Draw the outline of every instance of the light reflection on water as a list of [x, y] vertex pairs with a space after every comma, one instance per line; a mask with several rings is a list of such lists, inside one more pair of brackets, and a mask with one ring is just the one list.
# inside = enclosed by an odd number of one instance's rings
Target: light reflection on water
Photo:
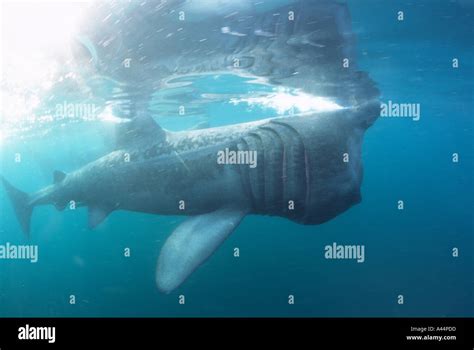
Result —
[[[37, 3], [39, 4], [8, 2], [2, 5], [2, 51], [0, 97], [0, 125], [2, 142], [47, 135], [55, 129], [71, 124], [86, 123], [117, 123], [122, 115], [117, 115], [112, 107], [132, 104], [142, 98], [147, 101], [143, 107], [158, 121], [175, 130], [186, 129], [198, 124], [212, 126], [256, 120], [261, 118], [335, 109], [341, 108], [333, 102], [292, 89], [276, 88], [259, 78], [219, 72], [207, 75], [176, 76], [163, 80], [161, 87], [151, 94], [145, 87], [134, 86], [130, 81], [119, 81], [114, 77], [100, 74], [92, 68], [103, 57], [98, 57], [93, 43], [81, 34], [80, 23], [87, 23], [87, 13], [94, 4], [89, 0], [71, 2]], [[77, 42], [81, 42], [90, 55], [90, 63], [74, 55], [72, 48]], [[221, 106], [226, 112], [215, 115], [216, 106]]]

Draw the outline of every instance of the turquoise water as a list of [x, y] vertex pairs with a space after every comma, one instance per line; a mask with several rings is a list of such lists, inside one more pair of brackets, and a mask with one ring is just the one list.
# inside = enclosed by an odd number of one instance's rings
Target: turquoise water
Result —
[[[364, 178], [361, 203], [321, 226], [303, 226], [281, 218], [248, 216], [218, 251], [177, 290], [169, 295], [161, 294], [155, 286], [154, 276], [158, 253], [167, 237], [184, 218], [116, 211], [94, 231], [87, 229], [87, 208], [59, 212], [52, 206], [37, 207], [33, 215], [30, 240], [24, 237], [4, 191], [0, 189], [0, 244], [38, 244], [39, 262], [0, 260], [0, 316], [355, 316], [473, 316], [473, 169], [474, 132], [473, 105], [473, 24], [474, 6], [472, 1], [450, 1], [384, 2], [374, 1], [349, 1], [353, 24], [358, 40], [358, 66], [368, 72], [380, 89], [382, 102], [420, 103], [422, 116], [418, 122], [407, 118], [381, 118], [367, 131], [363, 146]], [[53, 170], [72, 171], [110, 151], [113, 146], [108, 136], [109, 125], [98, 121], [71, 123], [52, 121], [36, 126], [28, 124], [16, 128], [12, 137], [3, 140], [0, 150], [2, 175], [27, 193], [51, 184]], [[212, 126], [255, 120], [271, 115], [268, 109], [229, 103], [228, 97], [212, 98], [203, 106], [197, 106], [193, 115], [178, 119], [163, 112], [163, 96], [154, 96], [154, 117], [162, 126], [173, 130], [186, 129], [204, 120]], [[232, 94], [239, 97], [272, 90], [265, 86], [236, 77], [200, 78], [186, 94]], [[360, 264], [352, 260], [328, 260], [324, 258], [324, 246], [333, 244], [365, 244], [365, 262]], [[405, 20], [399, 23], [393, 19], [399, 10], [404, 10]], [[168, 109], [176, 109], [180, 103], [170, 98]], [[14, 163], [14, 153], [22, 153], [22, 163]], [[405, 210], [397, 210], [397, 200], [404, 200]], [[459, 58], [459, 69], [452, 68], [453, 57]], [[452, 153], [459, 153], [459, 163], [452, 163]], [[186, 296], [185, 306], [178, 303], [178, 295]], [[295, 305], [288, 305], [289, 294], [295, 296]], [[124, 257], [124, 248], [131, 248], [131, 257]], [[452, 248], [459, 248], [459, 257], [453, 257]], [[234, 257], [234, 247], [240, 248], [240, 257]], [[404, 304], [397, 303], [398, 295], [404, 295]], [[70, 295], [75, 295], [76, 304], [70, 305]]]

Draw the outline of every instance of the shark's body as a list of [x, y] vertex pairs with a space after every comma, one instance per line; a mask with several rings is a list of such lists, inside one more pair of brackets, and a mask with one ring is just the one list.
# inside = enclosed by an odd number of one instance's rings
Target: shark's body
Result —
[[[279, 7], [279, 15], [287, 17], [292, 5], [299, 19], [291, 24], [288, 19], [276, 20], [275, 10], [261, 14], [252, 12], [253, 21], [246, 22], [250, 13], [248, 8], [243, 9], [242, 21], [231, 19], [245, 35], [228, 37], [229, 29], [216, 33], [225, 21], [220, 16], [208, 26], [200, 22], [194, 25], [197, 32], [209, 35], [209, 42], [199, 45], [195, 37], [184, 44], [163, 49], [163, 58], [150, 69], [166, 71], [168, 75], [221, 70], [234, 70], [232, 57], [240, 57], [238, 69], [240, 73], [264, 76], [276, 83], [299, 88], [308, 93], [329, 97], [343, 107], [337, 110], [292, 117], [276, 118], [255, 122], [202, 130], [171, 132], [161, 129], [146, 112], [131, 111], [119, 103], [119, 109], [129, 116], [133, 112], [132, 122], [119, 124], [115, 151], [69, 174], [55, 172], [55, 183], [31, 195], [19, 191], [3, 179], [23, 229], [28, 232], [32, 208], [37, 205], [54, 204], [59, 210], [72, 201], [89, 207], [89, 224], [92, 229], [116, 209], [155, 214], [184, 215], [191, 217], [175, 230], [163, 247], [157, 267], [157, 285], [166, 293], [179, 286], [224, 240], [247, 214], [271, 215], [284, 217], [303, 224], [319, 224], [331, 219], [360, 201], [360, 187], [362, 179], [361, 146], [364, 132], [378, 114], [377, 90], [365, 74], [342, 66], [342, 60], [352, 47], [347, 43], [350, 33], [337, 27], [346, 23], [346, 8], [325, 0], [315, 2], [309, 9], [325, 10], [314, 14], [302, 12], [304, 2]], [[256, 152], [257, 162], [255, 168], [245, 164], [218, 164], [218, 153], [224, 151]], [[170, 71], [171, 57], [182, 57], [183, 64]], [[211, 46], [217, 43], [220, 49], [216, 51]], [[175, 6], [185, 6], [178, 0]], [[163, 12], [169, 15], [170, 8]]]

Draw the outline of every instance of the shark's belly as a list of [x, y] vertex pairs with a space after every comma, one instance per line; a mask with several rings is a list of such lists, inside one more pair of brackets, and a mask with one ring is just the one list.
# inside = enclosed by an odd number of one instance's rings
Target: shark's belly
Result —
[[236, 207], [240, 208], [249, 206], [248, 198], [245, 194], [238, 166], [227, 166], [219, 165], [217, 161], [219, 151], [223, 149], [223, 145], [188, 151], [173, 150], [170, 154], [148, 159], [141, 159], [135, 163], [131, 163], [122, 181], [123, 193], [120, 200], [120, 209], [158, 214], [171, 215], [194, 215], [208, 213], [224, 207]]

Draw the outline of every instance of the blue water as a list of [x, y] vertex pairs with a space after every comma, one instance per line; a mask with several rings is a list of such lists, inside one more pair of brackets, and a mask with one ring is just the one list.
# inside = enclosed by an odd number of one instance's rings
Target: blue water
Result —
[[[184, 219], [127, 212], [115, 212], [94, 231], [87, 229], [87, 210], [83, 208], [59, 212], [52, 206], [37, 207], [33, 215], [30, 240], [24, 237], [5, 192], [0, 189], [0, 244], [38, 244], [39, 260], [35, 265], [27, 261], [0, 260], [0, 316], [351, 316], [473, 316], [473, 228], [474, 196], [473, 25], [474, 6], [472, 1], [354, 1], [349, 3], [358, 43], [358, 66], [368, 72], [381, 91], [381, 100], [421, 104], [421, 117], [418, 122], [407, 118], [380, 118], [366, 133], [363, 146], [364, 178], [361, 203], [323, 225], [303, 226], [281, 218], [248, 216], [217, 252], [176, 291], [166, 296], [157, 290], [154, 279], [157, 256], [168, 235]], [[71, 171], [110, 151], [111, 144], [98, 130], [107, 128], [93, 122], [50, 126], [46, 133], [17, 134], [0, 145], [1, 173], [20, 189], [30, 193], [50, 184], [53, 170]], [[269, 111], [212, 100], [205, 108], [206, 119], [214, 126], [264, 118]], [[195, 83], [200, 91], [244, 94], [267, 88], [252, 86], [239, 78], [223, 77]], [[359, 264], [352, 260], [326, 260], [323, 247], [333, 243], [365, 245], [365, 262]], [[203, 112], [181, 120], [160, 116], [157, 111], [156, 119], [162, 126], [175, 130], [188, 128], [203, 119]], [[396, 12], [404, 10], [405, 21], [396, 22]], [[14, 163], [14, 153], [22, 153], [22, 163]], [[397, 200], [404, 200], [405, 210], [397, 210]], [[453, 57], [459, 58], [459, 69], [452, 68]], [[452, 163], [452, 153], [459, 153], [459, 163]], [[186, 296], [185, 306], [178, 303], [178, 295]], [[288, 305], [289, 294], [295, 296], [295, 305]], [[131, 248], [131, 257], [124, 257], [124, 248]], [[459, 257], [453, 257], [452, 248], [459, 248]], [[233, 256], [235, 246], [240, 249], [240, 257]], [[70, 305], [70, 295], [76, 296], [76, 304]], [[405, 297], [402, 306], [397, 301], [398, 295]]]

